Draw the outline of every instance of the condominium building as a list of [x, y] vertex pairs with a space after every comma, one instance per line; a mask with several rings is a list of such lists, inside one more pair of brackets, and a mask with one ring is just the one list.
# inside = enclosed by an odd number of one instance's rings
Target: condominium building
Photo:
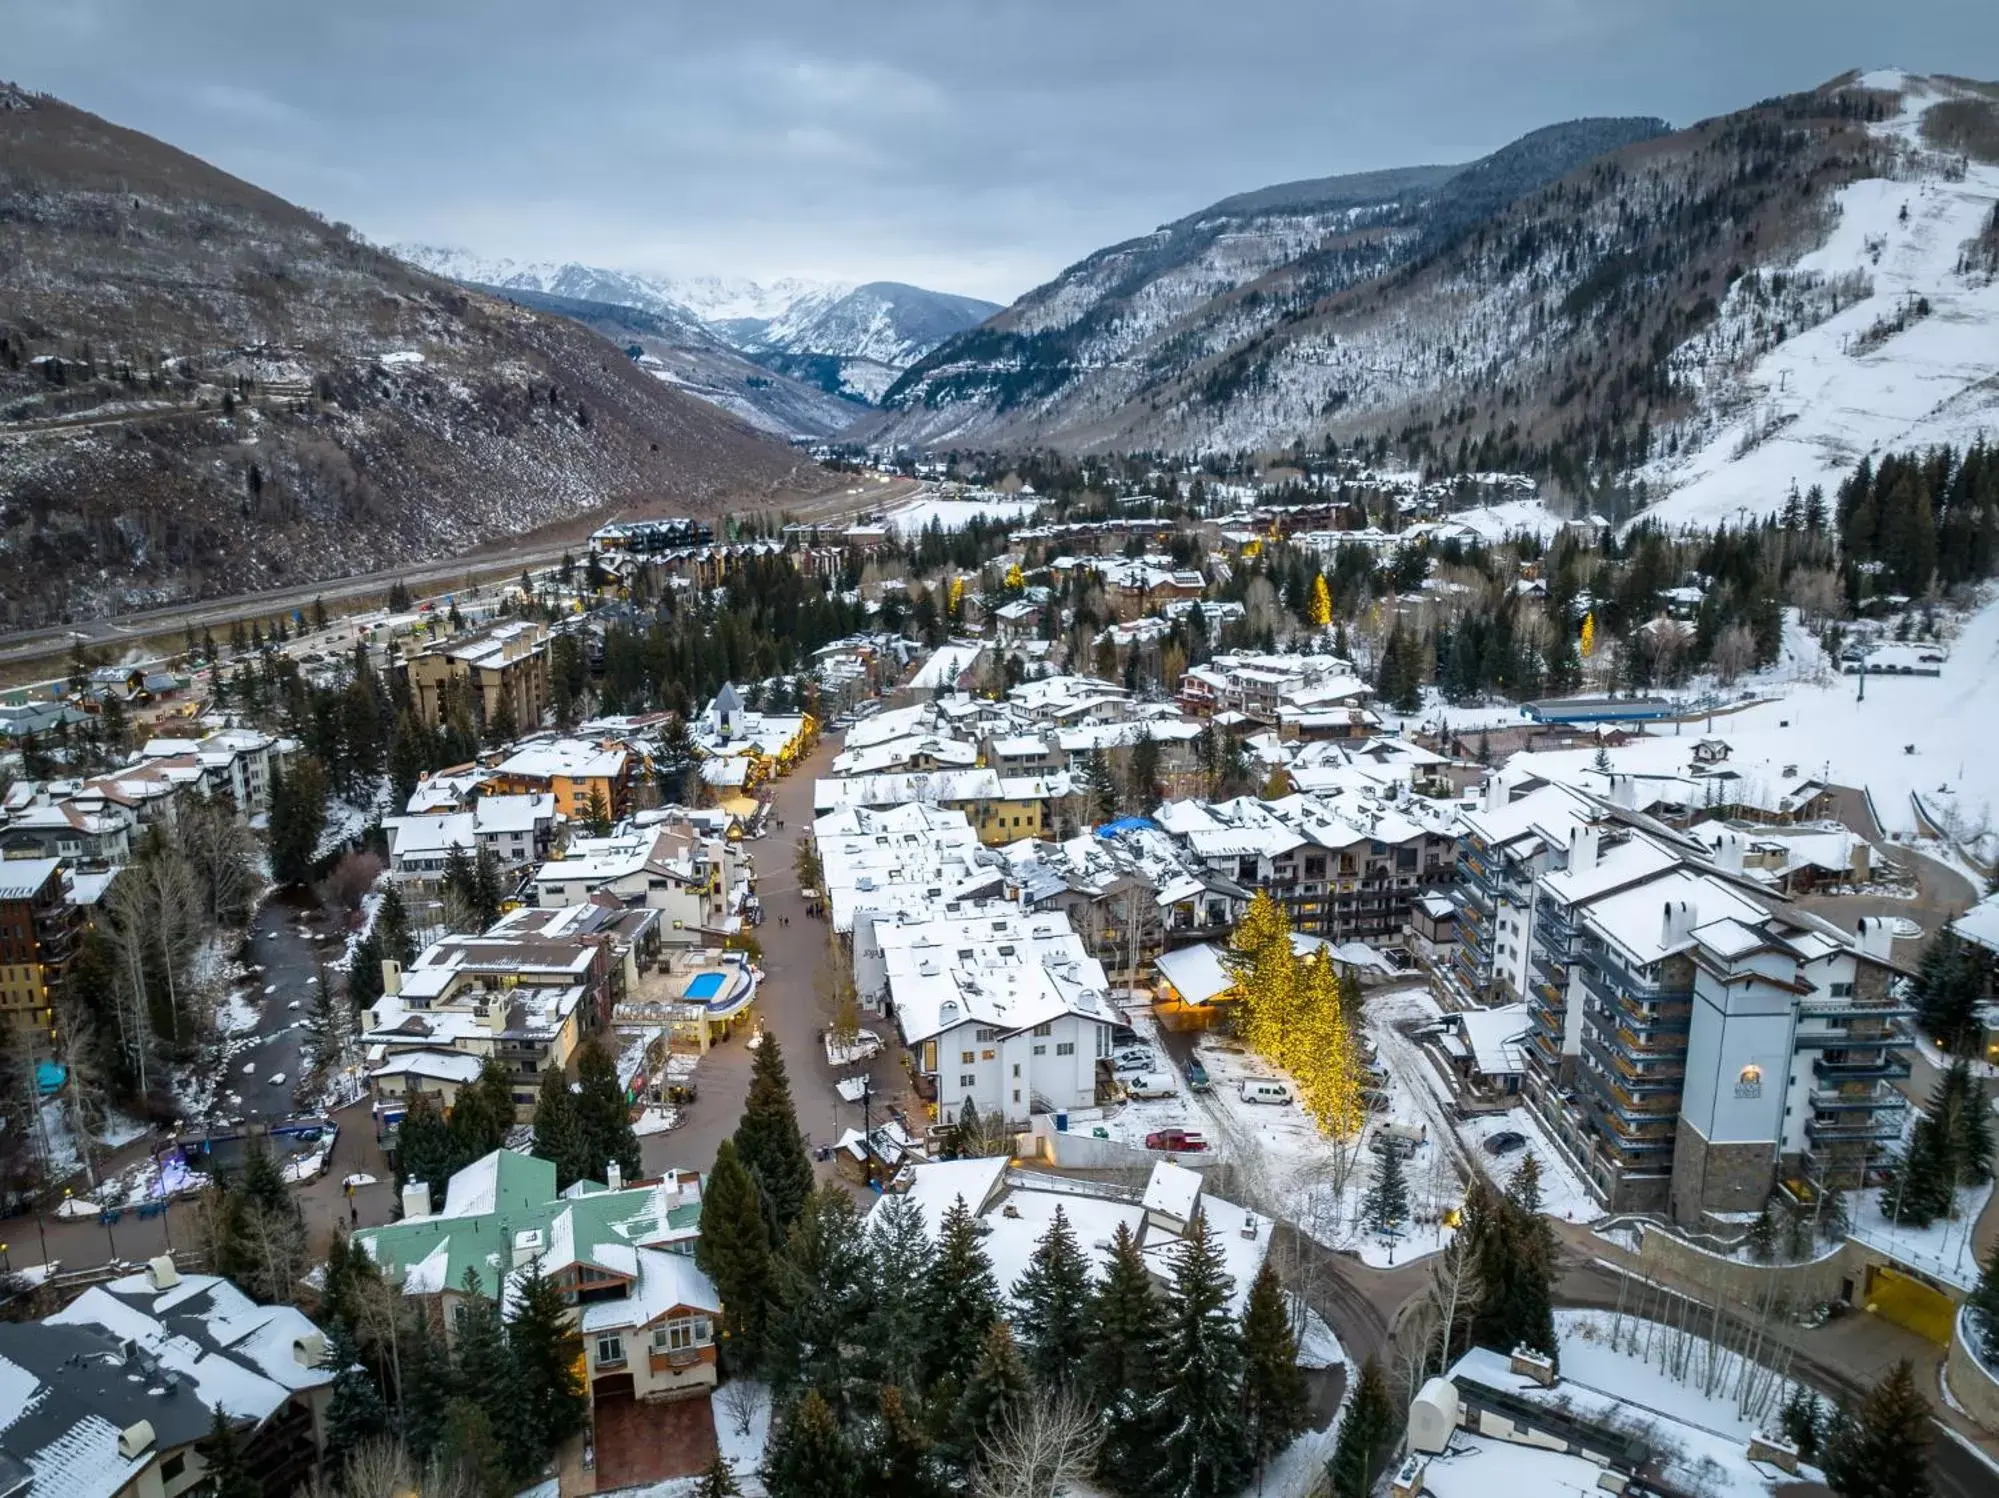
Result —
[[48, 1054], [55, 1040], [57, 1005], [81, 934], [84, 913], [68, 896], [62, 864], [54, 858], [0, 860], [0, 1019], [10, 1031], [9, 1046], [36, 1058]]
[[420, 720], [429, 725], [441, 725], [447, 717], [449, 698], [454, 688], [465, 691], [475, 726], [482, 731], [502, 716], [502, 703], [510, 705], [514, 722], [522, 732], [540, 726], [550, 701], [549, 644], [546, 627], [536, 621], [516, 620], [501, 623], [479, 632], [438, 643], [410, 659], [404, 666]]
[[[1906, 1017], [1885, 923], [1866, 919], [1851, 935], [1743, 875], [1739, 838], [1711, 850], [1645, 817], [1600, 802], [1587, 822], [1542, 789], [1511, 805], [1468, 815], [1485, 833], [1468, 833], [1459, 859], [1467, 887], [1487, 889], [1463, 902], [1457, 973], [1476, 971], [1488, 947], [1512, 968], [1487, 931], [1517, 929], [1526, 948], [1527, 1100], [1609, 1210], [1668, 1213], [1685, 1225], [1759, 1209], [1780, 1186], [1800, 1196], [1878, 1183], [1885, 1155], [1901, 1134], [1909, 1105], [1893, 1083], [1908, 1074]], [[1529, 800], [1537, 845], [1529, 852], [1505, 814]]]

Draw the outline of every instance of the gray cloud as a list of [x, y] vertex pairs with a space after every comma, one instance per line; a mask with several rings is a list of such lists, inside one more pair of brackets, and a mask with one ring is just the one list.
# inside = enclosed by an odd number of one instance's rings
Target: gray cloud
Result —
[[899, 279], [1006, 300], [1083, 254], [1238, 191], [1299, 176], [1476, 156], [1535, 126], [1584, 114], [1659, 114], [1683, 123], [1864, 65], [1999, 76], [1999, 7], [1962, 0], [1667, 0], [1410, 0], [1366, 6], [1311, 0], [976, 0], [550, 5], [510, 0], [355, 0], [329, 8], [254, 0], [0, 0], [0, 70], [153, 134], [384, 240], [418, 239], [502, 254], [688, 273]]

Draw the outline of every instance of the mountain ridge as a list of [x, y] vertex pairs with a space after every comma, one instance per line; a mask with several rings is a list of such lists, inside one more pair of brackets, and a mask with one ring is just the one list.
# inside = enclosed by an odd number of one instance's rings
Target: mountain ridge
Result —
[[348, 231], [167, 144], [46, 96], [10, 88], [0, 118], [0, 614], [13, 627], [368, 571], [440, 555], [623, 502], [715, 515], [748, 505], [781, 504], [827, 487], [816, 467], [735, 419], [644, 374], [583, 327], [444, 282], [361, 242]]

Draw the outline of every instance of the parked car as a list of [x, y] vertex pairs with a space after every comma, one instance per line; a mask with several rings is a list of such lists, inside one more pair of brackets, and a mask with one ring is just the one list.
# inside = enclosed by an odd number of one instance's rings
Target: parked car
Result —
[[1157, 1063], [1152, 1057], [1128, 1057], [1114, 1060], [1112, 1070], [1115, 1077], [1125, 1077], [1153, 1071], [1157, 1069]]
[[1369, 1140], [1370, 1147], [1380, 1153], [1392, 1148], [1405, 1155], [1412, 1154], [1427, 1138], [1427, 1127], [1389, 1121], [1377, 1125]]
[[1483, 1147], [1486, 1152], [1496, 1157], [1514, 1153], [1526, 1147], [1528, 1141], [1525, 1135], [1517, 1131], [1508, 1130], [1495, 1133], [1484, 1141]]
[[1239, 1094], [1243, 1102], [1278, 1104], [1289, 1104], [1292, 1100], [1292, 1093], [1287, 1083], [1274, 1079], [1245, 1079], [1240, 1085]]
[[1196, 1093], [1205, 1093], [1211, 1091], [1211, 1082], [1203, 1064], [1197, 1060], [1189, 1059], [1184, 1069], [1190, 1090]]
[[1142, 1072], [1122, 1078], [1128, 1096], [1135, 1099], [1150, 1099], [1172, 1097], [1178, 1093], [1173, 1079], [1169, 1074]]
[[1390, 1100], [1386, 1092], [1377, 1088], [1363, 1088], [1361, 1094], [1361, 1098], [1364, 1108], [1370, 1113], [1381, 1113], [1389, 1110]]
[[1141, 1069], [1150, 1069], [1157, 1061], [1151, 1048], [1139, 1046], [1113, 1051], [1111, 1058], [1114, 1071]]
[[1209, 1146], [1201, 1133], [1175, 1128], [1156, 1131], [1146, 1136], [1146, 1149], [1174, 1152], [1194, 1152], [1205, 1151]]
[[1136, 1030], [1127, 1024], [1120, 1023], [1113, 1026], [1111, 1032], [1111, 1043], [1114, 1050], [1119, 1050], [1136, 1047], [1141, 1044], [1141, 1038]]

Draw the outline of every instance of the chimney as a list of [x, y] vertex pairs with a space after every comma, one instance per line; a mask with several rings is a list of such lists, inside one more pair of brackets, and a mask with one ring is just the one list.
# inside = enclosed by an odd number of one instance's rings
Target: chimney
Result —
[[1743, 871], [1745, 863], [1745, 842], [1740, 833], [1730, 829], [1721, 831], [1716, 850], [1715, 861], [1718, 867], [1727, 872], [1740, 875]]
[[1593, 824], [1583, 824], [1572, 829], [1569, 866], [1571, 870], [1591, 870], [1600, 862], [1601, 850], [1601, 829]]
[[1552, 1360], [1538, 1351], [1523, 1345], [1515, 1347], [1509, 1357], [1509, 1371], [1530, 1378], [1543, 1387], [1551, 1387], [1558, 1381]]
[[1632, 778], [1628, 775], [1612, 775], [1609, 788], [1609, 799], [1613, 805], [1626, 809], [1635, 809], [1636, 801], [1636, 789]]
[[180, 1278], [171, 1255], [162, 1254], [149, 1260], [145, 1271], [148, 1284], [154, 1291], [163, 1291], [179, 1284]]
[[293, 1358], [298, 1366], [306, 1368], [318, 1368], [324, 1363], [327, 1349], [327, 1341], [324, 1334], [315, 1329], [293, 1339]]
[[1761, 1462], [1776, 1466], [1787, 1473], [1794, 1474], [1799, 1470], [1799, 1456], [1795, 1444], [1780, 1435], [1759, 1432], [1751, 1435], [1747, 1455], [1752, 1462]]
[[382, 973], [383, 993], [387, 996], [399, 995], [401, 988], [402, 966], [398, 960], [384, 958], [381, 963]]
[[120, 1432], [117, 1443], [119, 1456], [122, 1460], [131, 1461], [151, 1449], [155, 1440], [155, 1431], [150, 1421], [142, 1419]]
[[1662, 945], [1670, 949], [1681, 945], [1688, 940], [1698, 922], [1698, 910], [1693, 902], [1682, 900], [1665, 902], [1662, 926]]
[[432, 1214], [429, 1183], [422, 1181], [413, 1181], [405, 1186], [402, 1195], [403, 1216], [407, 1219], [428, 1217]]
[[1857, 924], [1857, 944], [1860, 951], [1867, 955], [1885, 960], [1891, 958], [1894, 935], [1892, 923], [1888, 917], [1861, 917]]
[[623, 1180], [621, 1166], [614, 1160], [607, 1163], [606, 1174], [606, 1183], [610, 1191], [620, 1191], [623, 1187]]
[[1503, 808], [1508, 802], [1503, 784], [1497, 774], [1489, 774], [1483, 785], [1483, 809], [1488, 812], [1495, 812]]

